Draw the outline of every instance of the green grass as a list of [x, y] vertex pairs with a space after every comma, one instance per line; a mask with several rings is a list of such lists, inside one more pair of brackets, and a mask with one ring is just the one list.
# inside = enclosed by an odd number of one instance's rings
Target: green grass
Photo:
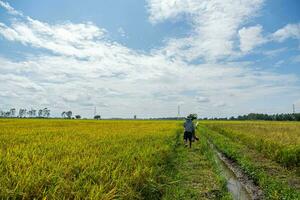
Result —
[[283, 122], [249, 121], [237, 122], [239, 121], [204, 121], [206, 122], [201, 122], [211, 129], [216, 131], [230, 138], [235, 141], [240, 142], [260, 152], [269, 158], [275, 161], [285, 167], [297, 169], [299, 170], [300, 164], [300, 122]]
[[173, 183], [171, 187], [169, 187], [163, 199], [168, 200], [179, 199], [177, 200], [186, 199], [228, 199], [232, 199], [226, 188], [226, 183], [224, 179], [221, 174], [220, 167], [216, 163], [213, 156], [214, 156], [212, 151], [208, 145], [206, 140], [202, 139], [198, 142], [193, 143], [193, 148], [184, 147], [182, 140], [182, 133], [177, 139], [177, 143], [174, 149], [174, 159], [172, 159], [173, 173], [169, 176], [173, 178], [169, 181]]
[[[265, 199], [299, 199], [300, 197], [299, 187], [300, 181], [299, 175], [295, 169], [288, 169], [279, 163], [276, 162], [269, 157], [262, 151], [257, 150], [253, 144], [251, 144], [252, 140], [249, 139], [248, 142], [242, 138], [230, 135], [232, 132], [228, 129], [224, 130], [223, 122], [205, 122], [201, 123], [200, 130], [203, 135], [214, 143], [218, 149], [228, 157], [237, 162], [241, 167], [255, 182], [259, 186], [263, 189]], [[249, 122], [233, 122], [236, 123], [240, 123], [239, 126], [246, 125], [249, 129], [244, 130], [250, 130]], [[252, 130], [251, 129], [247, 134], [250, 139]], [[266, 136], [255, 137], [259, 140]], [[262, 122], [258, 122], [261, 126]], [[266, 135], [270, 135], [270, 133], [266, 133]], [[270, 140], [274, 140], [274, 138], [270, 138]], [[221, 128], [218, 128], [219, 124]], [[240, 131], [243, 128], [239, 128]], [[230, 125], [229, 121], [228, 125]]]

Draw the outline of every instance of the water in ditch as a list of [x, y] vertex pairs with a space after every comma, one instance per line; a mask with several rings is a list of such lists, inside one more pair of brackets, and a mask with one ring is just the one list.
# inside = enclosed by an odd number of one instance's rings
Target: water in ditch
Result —
[[216, 155], [217, 156], [214, 156], [217, 163], [220, 167], [225, 178], [227, 182], [227, 188], [228, 190], [231, 194], [234, 200], [250, 200], [252, 199], [250, 194], [249, 193], [242, 184], [234, 173], [220, 157], [222, 155], [212, 146], [214, 145], [210, 144]]

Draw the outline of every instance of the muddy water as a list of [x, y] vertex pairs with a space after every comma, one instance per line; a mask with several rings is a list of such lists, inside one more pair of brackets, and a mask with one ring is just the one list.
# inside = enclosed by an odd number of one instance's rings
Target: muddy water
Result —
[[211, 147], [214, 151], [216, 155], [215, 158], [215, 160], [220, 167], [222, 171], [222, 173], [225, 178], [227, 182], [227, 188], [228, 190], [231, 194], [234, 200], [249, 200], [253, 199], [250, 194], [242, 184], [239, 180], [237, 176], [235, 174], [224, 161], [222, 158], [222, 156], [215, 148], [211, 143], [210, 145]]
[[227, 181], [227, 188], [228, 190], [231, 194], [234, 200], [248, 200], [252, 199], [249, 193], [248, 192], [238, 179], [237, 177], [229, 167], [225, 164], [223, 160], [220, 159], [219, 155], [215, 157], [216, 161], [221, 167], [222, 172]]

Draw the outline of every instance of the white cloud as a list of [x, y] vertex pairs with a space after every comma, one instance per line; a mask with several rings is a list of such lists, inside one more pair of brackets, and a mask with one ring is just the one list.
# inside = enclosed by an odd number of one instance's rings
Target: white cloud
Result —
[[288, 48], [284, 47], [282, 48], [281, 48], [270, 50], [266, 50], [262, 51], [262, 54], [267, 55], [265, 56], [273, 57], [278, 55], [279, 54], [288, 50]]
[[292, 63], [293, 62], [296, 63], [300, 63], [300, 55], [298, 55], [291, 58]]
[[298, 101], [295, 101], [294, 106], [295, 104], [295, 111], [296, 113], [300, 113], [300, 99], [296, 100]]
[[257, 26], [248, 27], [244, 27], [238, 31], [239, 36], [240, 40], [240, 48], [242, 52], [248, 52], [250, 51], [257, 46], [267, 42], [265, 38], [262, 35], [262, 31], [263, 29], [261, 25], [255, 25]]
[[10, 14], [15, 15], [23, 16], [23, 14], [19, 11], [15, 10], [14, 8], [9, 5], [9, 3], [5, 2], [4, 2], [0, 0], [0, 7], [2, 7], [7, 10]]
[[277, 67], [278, 67], [282, 66], [285, 62], [285, 60], [280, 60], [276, 62], [274, 66]]
[[217, 103], [213, 105], [216, 107], [224, 107], [228, 105], [224, 102], [223, 101], [219, 101], [221, 102], [217, 102]]
[[181, 57], [189, 61], [199, 58], [203, 58], [208, 61], [213, 61], [236, 54], [234, 50], [234, 41], [235, 41], [238, 28], [250, 19], [254, 17], [263, 4], [263, 0], [193, 0], [148, 0], [150, 19], [151, 23], [157, 23], [169, 19], [175, 19], [182, 16], [186, 16], [191, 22], [193, 29], [191, 35], [188, 37], [177, 39], [170, 39], [166, 47], [161, 50], [166, 56], [173, 57]]
[[[62, 24], [50, 25], [28, 17], [24, 20], [13, 21], [10, 27], [0, 22], [0, 33], [8, 40], [20, 42], [24, 44], [34, 46], [32, 47], [44, 48], [49, 50], [55, 53], [83, 58], [92, 56], [96, 56], [100, 58], [103, 56], [103, 52], [97, 50], [105, 48], [104, 44], [97, 41], [103, 38], [105, 34], [105, 30], [101, 29], [89, 22], [80, 24], [73, 24], [69, 22]], [[106, 46], [115, 46], [111, 43], [107, 43]]]
[[118, 33], [121, 35], [119, 36], [126, 37], [126, 33], [122, 27], [119, 27], [118, 29]]
[[[188, 66], [161, 60], [150, 64], [161, 66], [157, 69], [147, 64], [147, 59], [156, 60], [154, 55], [143, 56], [141, 63], [130, 63], [131, 67], [125, 68], [122, 72], [126, 78], [115, 77], [114, 73], [120, 73], [119, 68], [106, 68], [102, 61], [79, 60], [75, 58], [56, 56], [29, 57], [26, 61], [14, 62], [0, 59], [1, 82], [0, 91], [14, 91], [17, 95], [22, 96], [22, 101], [15, 100], [15, 106], [22, 107], [27, 104], [39, 106], [43, 99], [43, 105], [48, 106], [58, 113], [67, 109], [76, 109], [86, 116], [91, 115], [94, 105], [106, 105], [105, 109], [100, 112], [105, 116], [136, 112], [139, 116], [150, 114], [159, 116], [176, 114], [177, 105], [179, 101], [189, 102], [182, 109], [182, 113], [192, 112], [196, 105], [205, 102], [210, 106], [223, 107], [212, 103], [220, 101], [218, 97], [222, 96], [223, 103], [233, 103], [238, 104], [248, 100], [254, 100], [262, 96], [278, 94], [284, 91], [294, 90], [293, 83], [298, 79], [292, 75], [280, 75], [275, 73], [258, 71], [239, 63], [233, 63], [226, 65], [213, 65], [205, 64], [187, 67]], [[197, 91], [194, 97], [179, 94], [185, 90], [192, 90]], [[119, 65], [124, 65], [123, 61], [117, 58], [112, 63], [119, 62]], [[131, 55], [127, 55], [130, 60]], [[7, 103], [12, 100], [7, 99]], [[164, 96], [169, 98], [160, 98]]]
[[0, 81], [10, 85], [10, 87], [12, 87], [23, 90], [23, 89], [27, 89], [27, 90], [32, 92], [41, 91], [44, 89], [39, 85], [35, 83], [26, 77], [22, 76], [20, 76], [13, 74], [0, 74]]
[[197, 98], [196, 96], [196, 101], [200, 103], [206, 103], [210, 101], [208, 97], [198, 96]]
[[282, 42], [287, 39], [290, 38], [296, 39], [300, 39], [300, 23], [296, 24], [288, 24], [284, 27], [278, 30], [272, 35], [274, 40], [281, 42]]
[[0, 95], [1, 97], [10, 98], [18, 98], [19, 97], [16, 93], [9, 91], [0, 91]]
[[148, 0], [148, 9], [150, 14], [149, 19], [150, 17], [150, 22], [154, 23], [158, 23], [165, 20], [170, 18], [174, 18], [178, 17], [178, 15], [186, 13], [187, 14], [191, 14], [191, 12], [196, 12], [199, 6], [199, 2], [191, 0], [168, 0], [170, 1], [164, 0]]

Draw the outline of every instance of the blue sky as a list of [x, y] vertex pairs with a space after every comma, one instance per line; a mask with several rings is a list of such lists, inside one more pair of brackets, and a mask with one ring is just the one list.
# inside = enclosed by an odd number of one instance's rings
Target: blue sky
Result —
[[177, 116], [177, 106], [181, 105], [182, 116], [195, 111], [202, 117], [238, 115], [253, 112], [274, 113], [291, 112], [293, 103], [300, 111], [300, 3], [296, 0], [209, 0], [127, 0], [102, 1], [90, 0], [84, 1], [28, 0], [26, 1], [0, 1], [0, 110], [6, 110], [12, 107], [29, 109], [47, 107], [51, 109], [52, 116], [58, 116], [63, 110], [69, 110], [86, 117], [92, 117], [95, 105], [99, 113], [104, 117], [130, 117], [134, 115], [149, 117]]

